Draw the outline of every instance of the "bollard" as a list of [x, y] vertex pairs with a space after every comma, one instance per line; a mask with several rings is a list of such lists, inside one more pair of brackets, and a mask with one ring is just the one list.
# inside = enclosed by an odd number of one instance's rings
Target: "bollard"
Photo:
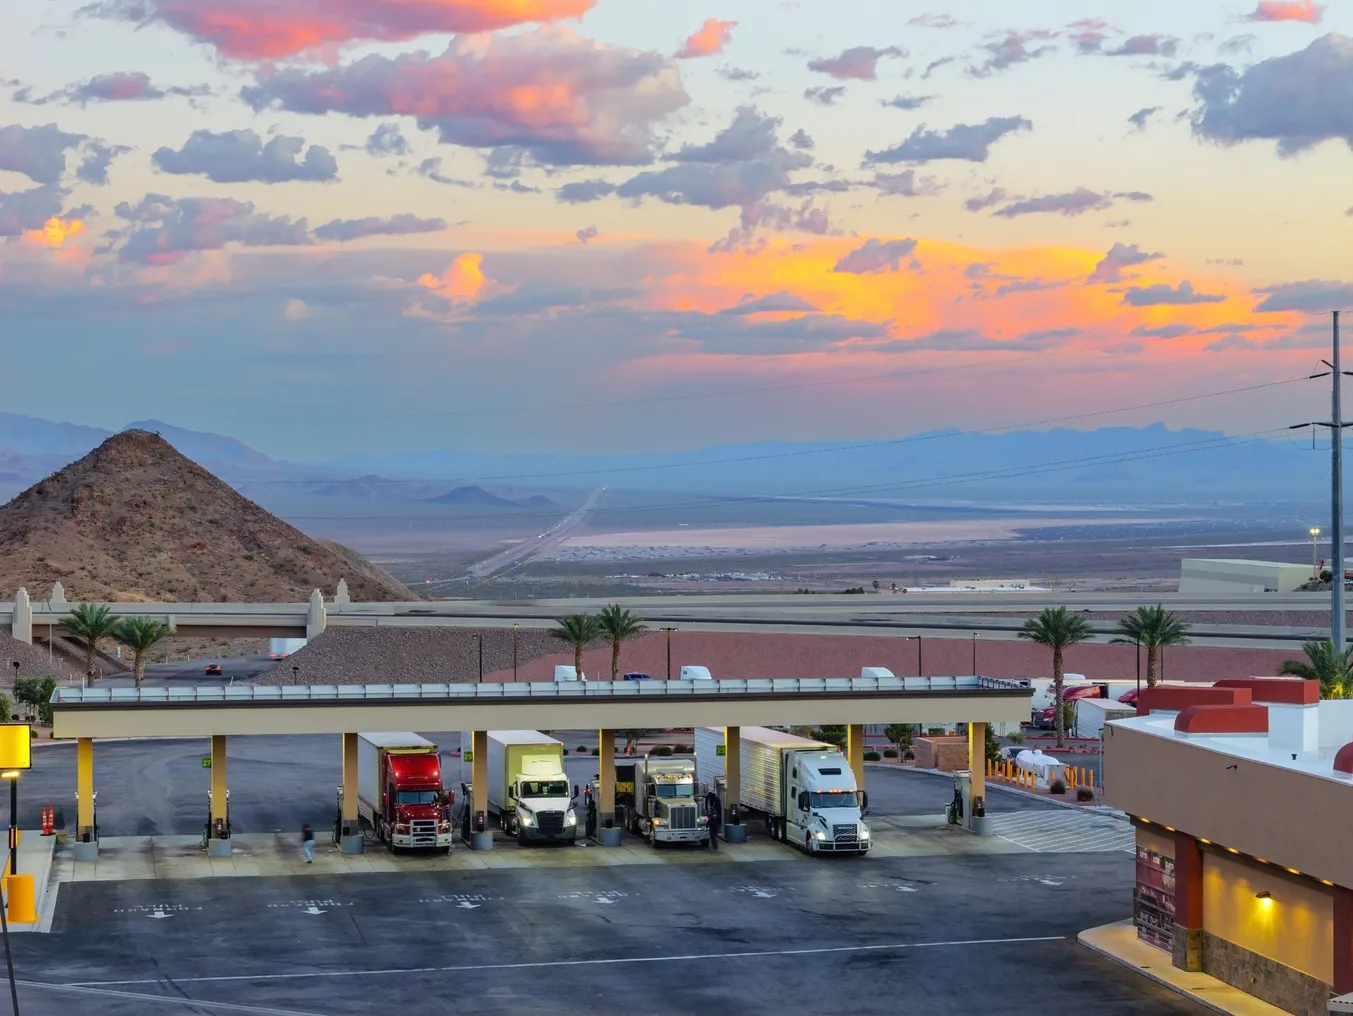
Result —
[[33, 876], [27, 874], [9, 875], [2, 880], [7, 906], [7, 921], [11, 924], [32, 924], [38, 921], [35, 906], [35, 889]]
[[1091, 790], [1095, 789], [1094, 788], [1094, 775], [1092, 769], [1089, 773], [1089, 778], [1088, 785]]

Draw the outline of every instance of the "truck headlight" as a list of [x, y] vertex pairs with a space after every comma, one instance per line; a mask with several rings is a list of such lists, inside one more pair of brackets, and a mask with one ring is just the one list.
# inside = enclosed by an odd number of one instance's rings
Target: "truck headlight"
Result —
[[401, 835], [407, 835], [409, 832], [409, 824], [397, 823], [394, 828], [394, 833]]
[[870, 839], [870, 831], [867, 826], [861, 825], [859, 828], [859, 838], [862, 840], [866, 840]]
[[451, 822], [441, 822], [439, 826], [439, 833], [446, 834], [451, 832]]
[[529, 811], [523, 810], [519, 810], [519, 820], [522, 825], [528, 827], [533, 827], [535, 824], [535, 816]]
[[813, 834], [817, 840], [821, 841], [827, 839], [825, 831], [818, 831]]
[[570, 809], [566, 815], [566, 825], [571, 826], [577, 826], [577, 816], [574, 810]]

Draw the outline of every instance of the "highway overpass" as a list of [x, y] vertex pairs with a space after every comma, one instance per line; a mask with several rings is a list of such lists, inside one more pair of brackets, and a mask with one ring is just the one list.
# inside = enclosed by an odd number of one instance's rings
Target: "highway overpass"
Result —
[[[1020, 592], [977, 592], [841, 595], [730, 595], [634, 597], [619, 600], [652, 626], [679, 625], [685, 630], [877, 634], [891, 632], [960, 638], [979, 632], [986, 638], [1016, 638], [1022, 626], [1021, 618], [1049, 606], [1064, 605], [1076, 611], [1127, 613], [1143, 603], [1159, 603], [1178, 611], [1327, 612], [1328, 596], [1322, 593], [1215, 595], [1145, 594], [1031, 590]], [[334, 596], [326, 598], [318, 589], [303, 603], [111, 603], [114, 614], [152, 616], [172, 625], [182, 637], [247, 638], [316, 637], [330, 627], [404, 626], [550, 627], [561, 614], [597, 610], [611, 599], [585, 598], [515, 602], [430, 600], [394, 603], [353, 603], [341, 581]], [[1277, 649], [1328, 636], [1328, 627], [1291, 626], [1277, 613], [1270, 625], [1195, 624], [1191, 633], [1194, 644]], [[32, 600], [24, 589], [10, 602], [0, 602], [0, 624], [8, 623], [12, 636], [24, 642], [53, 633], [72, 607], [56, 589], [46, 601]], [[1112, 636], [1114, 620], [1090, 621], [1098, 642]]]

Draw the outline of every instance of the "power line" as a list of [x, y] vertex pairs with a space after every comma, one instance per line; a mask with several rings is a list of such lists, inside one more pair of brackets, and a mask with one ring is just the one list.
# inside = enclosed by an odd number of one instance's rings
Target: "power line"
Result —
[[[416, 477], [403, 479], [382, 477], [357, 478], [364, 483], [447, 483], [473, 479], [483, 482], [496, 481], [608, 475], [756, 462], [885, 447], [978, 434], [989, 434], [1175, 405], [1276, 387], [1309, 379], [1304, 376], [1152, 402], [961, 431], [936, 432], [891, 439], [756, 455], [680, 462], [608, 467], [599, 469], [491, 475], [469, 474], [458, 477]], [[318, 479], [264, 479], [241, 481], [242, 485], [314, 485], [355, 481], [330, 478]]]

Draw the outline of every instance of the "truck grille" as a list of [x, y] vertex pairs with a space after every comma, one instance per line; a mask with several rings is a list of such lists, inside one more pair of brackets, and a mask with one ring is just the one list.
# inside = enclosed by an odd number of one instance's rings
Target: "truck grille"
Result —
[[670, 828], [674, 830], [692, 830], [696, 828], [697, 820], [696, 807], [692, 805], [684, 805], [668, 808], [668, 823]]
[[858, 841], [858, 834], [857, 827], [854, 825], [845, 824], [832, 826], [833, 840], [838, 843], [846, 842], [853, 843]]
[[410, 821], [410, 832], [414, 847], [435, 847], [437, 843], [437, 821], [428, 819]]
[[552, 811], [550, 812], [538, 812], [536, 816], [538, 828], [542, 834], [555, 835], [562, 833], [564, 826], [564, 812]]

